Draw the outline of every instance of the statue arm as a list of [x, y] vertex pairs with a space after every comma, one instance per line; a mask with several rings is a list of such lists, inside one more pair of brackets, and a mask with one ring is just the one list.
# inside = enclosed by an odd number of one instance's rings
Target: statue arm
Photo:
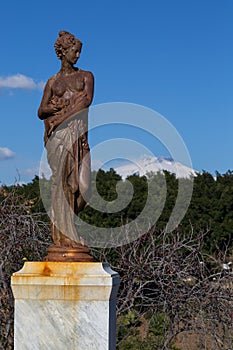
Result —
[[94, 78], [92, 73], [88, 71], [84, 79], [85, 85], [85, 89], [86, 95], [84, 99], [83, 100], [84, 107], [82, 108], [86, 108], [89, 107], [92, 102], [93, 98], [94, 90]]
[[39, 109], [38, 110], [38, 117], [43, 120], [48, 118], [49, 117], [54, 115], [63, 108], [57, 104], [54, 104], [52, 101], [52, 79], [53, 78], [49, 79], [45, 86], [44, 92]]

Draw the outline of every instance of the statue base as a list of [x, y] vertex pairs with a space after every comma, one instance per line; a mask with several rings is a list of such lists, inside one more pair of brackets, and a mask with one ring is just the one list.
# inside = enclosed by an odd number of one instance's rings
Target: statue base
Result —
[[11, 285], [15, 301], [14, 338], [14, 350], [42, 350], [46, 349], [53, 350], [75, 349], [80, 350], [116, 350], [116, 298], [120, 281], [117, 273], [111, 269], [109, 265], [104, 263], [60, 262], [26, 262], [21, 270], [12, 275]]
[[44, 261], [59, 262], [94, 262], [94, 258], [90, 255], [90, 249], [86, 246], [82, 246], [82, 245], [75, 247], [69, 247], [63, 246], [51, 245], [47, 250], [47, 255], [44, 259]]

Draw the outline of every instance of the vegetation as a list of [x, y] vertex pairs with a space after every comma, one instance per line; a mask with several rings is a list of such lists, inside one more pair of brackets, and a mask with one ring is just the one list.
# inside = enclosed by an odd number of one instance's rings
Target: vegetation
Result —
[[[233, 245], [231, 238], [233, 230], [233, 172], [229, 171], [221, 175], [217, 172], [215, 178], [210, 174], [206, 172], [199, 174], [194, 178], [193, 193], [191, 201], [187, 212], [180, 225], [175, 229], [188, 233], [191, 225], [194, 233], [205, 232], [204, 244], [206, 249], [209, 253], [214, 253], [217, 246], [219, 251], [225, 251], [225, 248]], [[80, 215], [83, 220], [97, 226], [107, 227], [120, 226], [124, 223], [135, 219], [143, 209], [147, 200], [148, 180], [144, 177], [140, 177], [136, 175], [127, 178], [133, 185], [134, 192], [132, 200], [123, 210], [115, 213], [108, 213], [109, 203], [117, 198], [116, 186], [117, 182], [121, 180], [120, 176], [112, 169], [107, 172], [100, 170], [96, 176], [96, 186], [101, 196], [107, 201], [106, 206], [101, 208], [102, 212], [95, 210], [88, 206]], [[164, 230], [169, 219], [176, 200], [178, 188], [178, 181], [174, 174], [171, 174], [165, 171], [166, 183], [167, 188], [166, 197], [166, 202], [162, 212], [156, 224], [156, 229], [160, 231]], [[162, 196], [159, 184], [163, 185], [160, 179], [162, 174], [155, 174], [150, 176], [149, 181], [153, 181], [157, 186], [154, 190], [154, 202], [158, 201]], [[188, 186], [192, 180], [188, 179], [181, 180]], [[127, 198], [128, 194], [125, 190], [125, 195]], [[158, 208], [161, 205], [157, 203]], [[96, 202], [94, 197], [93, 202]]]
[[[135, 241], [121, 247], [92, 249], [92, 254], [99, 260], [109, 262], [113, 269], [119, 272], [121, 279], [117, 307], [117, 350], [138, 349], [179, 350], [232, 349], [233, 284], [231, 271], [223, 269], [222, 264], [232, 261], [233, 203], [233, 172], [229, 171], [225, 174], [216, 173], [215, 179], [211, 174], [204, 172], [195, 177], [192, 199], [188, 211], [178, 227], [171, 233], [166, 233], [165, 228], [175, 203], [178, 189], [178, 181], [173, 174], [165, 172], [165, 176], [167, 188], [165, 205], [157, 223]], [[39, 189], [39, 178], [35, 177], [31, 183], [21, 186], [1, 186], [0, 192], [0, 349], [13, 349], [13, 298], [10, 287], [10, 275], [22, 267], [24, 260], [41, 260], [45, 254], [46, 248], [51, 242], [49, 231], [49, 220], [44, 208]], [[111, 168], [108, 172], [101, 171], [91, 174], [96, 181], [97, 189], [103, 200], [101, 211], [88, 207], [81, 213], [82, 219], [94, 225], [105, 227], [119, 226], [136, 218], [142, 211], [147, 200], [148, 185], [152, 190], [155, 206], [159, 204], [158, 198], [162, 198], [163, 192], [161, 174], [150, 174], [149, 179], [135, 175], [128, 178], [134, 189], [132, 201], [117, 212], [111, 212], [111, 205], [117, 198], [116, 186], [121, 177]], [[126, 199], [130, 196], [130, 190], [124, 182], [118, 192], [124, 194]], [[49, 181], [42, 179], [43, 185], [49, 195]], [[92, 201], [95, 205], [98, 201], [98, 195], [94, 191]], [[189, 185], [189, 179], [184, 179], [185, 184]]]

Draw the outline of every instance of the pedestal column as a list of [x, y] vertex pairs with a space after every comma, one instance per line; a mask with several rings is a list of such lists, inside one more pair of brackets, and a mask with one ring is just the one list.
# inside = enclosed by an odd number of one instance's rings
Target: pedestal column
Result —
[[80, 262], [26, 262], [21, 270], [13, 274], [11, 284], [15, 300], [15, 321], [14, 325], [15, 337], [15, 350], [63, 350], [67, 349], [76, 350], [116, 350], [116, 298], [119, 285], [119, 275], [111, 269], [109, 265], [104, 263]]

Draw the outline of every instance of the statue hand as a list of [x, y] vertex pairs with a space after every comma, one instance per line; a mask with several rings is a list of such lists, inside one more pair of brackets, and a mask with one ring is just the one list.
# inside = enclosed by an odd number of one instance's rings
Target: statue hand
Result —
[[82, 90], [84, 91], [82, 91], [77, 94], [73, 96], [72, 102], [75, 104], [75, 103], [79, 103], [83, 101], [87, 95], [86, 91]]
[[66, 108], [69, 105], [70, 101], [64, 98], [55, 96], [51, 100], [51, 105], [53, 106], [53, 110], [54, 112], [61, 111], [61, 110]]

